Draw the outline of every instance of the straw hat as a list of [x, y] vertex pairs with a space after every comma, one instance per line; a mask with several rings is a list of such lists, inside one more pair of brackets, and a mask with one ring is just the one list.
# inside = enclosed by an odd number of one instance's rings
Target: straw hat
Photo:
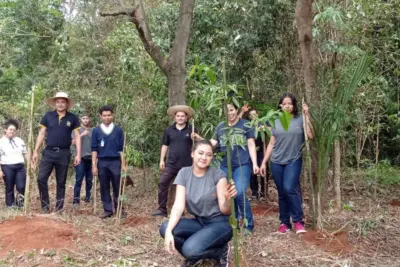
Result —
[[184, 112], [187, 114], [188, 118], [188, 119], [193, 118], [193, 117], [195, 113], [194, 109], [186, 105], [176, 105], [171, 107], [167, 110], [167, 114], [172, 118], [174, 118], [176, 113], [179, 112]]
[[76, 103], [75, 100], [72, 99], [68, 97], [68, 94], [64, 92], [57, 92], [55, 96], [47, 99], [47, 104], [53, 107], [55, 107], [55, 102], [57, 98], [63, 98], [67, 100], [68, 102], [68, 108], [70, 109], [74, 107]]

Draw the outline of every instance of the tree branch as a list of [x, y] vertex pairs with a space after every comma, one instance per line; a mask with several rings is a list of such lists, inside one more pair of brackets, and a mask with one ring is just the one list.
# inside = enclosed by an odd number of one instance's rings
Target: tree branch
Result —
[[117, 16], [124, 15], [131, 16], [132, 10], [134, 10], [134, 8], [131, 8], [131, 9], [123, 11], [109, 12], [111, 13], [105, 12], [99, 12], [100, 16], [104, 17], [111, 16]]

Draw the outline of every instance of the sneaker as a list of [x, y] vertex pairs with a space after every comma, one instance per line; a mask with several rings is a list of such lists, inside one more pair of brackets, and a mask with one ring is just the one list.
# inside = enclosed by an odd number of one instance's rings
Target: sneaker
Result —
[[219, 257], [214, 265], [214, 267], [228, 267], [229, 265], [229, 259], [231, 251], [231, 248], [229, 244], [226, 244], [223, 254]]
[[294, 227], [295, 227], [296, 234], [304, 233], [306, 232], [304, 224], [302, 221], [297, 221], [299, 222], [294, 223]]
[[161, 210], [158, 209], [151, 214], [152, 216], [156, 216], [167, 217], [167, 213]]
[[285, 224], [283, 223], [279, 226], [278, 231], [280, 233], [286, 233], [292, 230]]
[[73, 203], [73, 209], [75, 209], [79, 208], [79, 203]]
[[194, 261], [190, 261], [192, 260], [185, 259], [184, 263], [180, 266], [183, 267], [193, 267], [199, 265], [202, 261], [203, 260]]
[[113, 212], [109, 211], [103, 211], [105, 212], [98, 217], [102, 219], [103, 219], [113, 216]]
[[90, 203], [91, 202], [90, 198], [85, 197], [84, 201], [87, 203]]

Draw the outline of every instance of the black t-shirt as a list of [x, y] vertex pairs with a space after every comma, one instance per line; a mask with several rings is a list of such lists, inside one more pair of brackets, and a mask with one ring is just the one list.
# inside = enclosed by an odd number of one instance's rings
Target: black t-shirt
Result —
[[77, 116], [69, 112], [67, 112], [65, 116], [59, 117], [57, 111], [50, 111], [45, 114], [41, 120], [40, 123], [41, 126], [46, 128], [47, 130], [46, 145], [52, 147], [57, 147], [65, 149], [70, 147], [72, 142], [71, 135], [72, 131], [79, 128], [80, 124], [79, 120]]
[[182, 130], [176, 129], [176, 122], [174, 124], [168, 127], [164, 132], [162, 140], [162, 144], [169, 147], [168, 156], [166, 166], [176, 169], [180, 169], [183, 167], [191, 166], [192, 162], [191, 151], [193, 142], [191, 138], [192, 130], [192, 126], [188, 124]]

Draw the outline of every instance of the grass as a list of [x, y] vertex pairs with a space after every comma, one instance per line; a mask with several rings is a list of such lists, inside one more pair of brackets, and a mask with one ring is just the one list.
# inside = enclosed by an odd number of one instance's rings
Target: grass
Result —
[[[279, 222], [277, 213], [264, 217], [255, 217], [255, 232], [252, 237], [240, 238], [242, 253], [241, 266], [255, 267], [270, 266], [400, 266], [400, 260], [398, 256], [400, 249], [400, 232], [398, 228], [400, 217], [400, 208], [390, 206], [388, 196], [394, 196], [399, 189], [398, 187], [387, 188], [386, 193], [380, 195], [379, 201], [373, 202], [359, 190], [357, 194], [353, 192], [343, 194], [344, 203], [353, 202], [353, 207], [351, 211], [343, 211], [339, 213], [324, 214], [324, 224], [334, 229], [338, 229], [346, 225], [344, 230], [348, 232], [350, 243], [355, 250], [350, 253], [342, 254], [328, 252], [322, 247], [306, 243], [302, 237], [294, 234], [280, 235], [275, 232]], [[0, 261], [0, 266], [150, 266], [171, 267], [180, 265], [183, 259], [178, 255], [169, 255], [164, 251], [163, 242], [158, 233], [159, 227], [164, 219], [160, 218], [153, 218], [149, 215], [156, 205], [156, 191], [155, 187], [150, 191], [144, 191], [139, 182], [142, 177], [136, 177], [137, 188], [128, 187], [127, 192], [129, 201], [127, 206], [128, 218], [116, 227], [114, 218], [102, 220], [88, 212], [88, 214], [81, 214], [72, 212], [72, 203], [73, 180], [69, 179], [67, 187], [67, 197], [72, 201], [67, 201], [66, 211], [61, 215], [49, 215], [49, 217], [72, 224], [78, 234], [73, 237], [75, 246], [63, 250], [49, 249], [45, 250], [36, 249], [23, 253], [10, 252], [7, 256]], [[11, 219], [23, 213], [19, 211], [0, 209], [0, 216], [1, 220]], [[32, 206], [34, 211], [38, 211], [37, 189], [33, 189]], [[0, 184], [0, 203], [4, 203], [4, 185]], [[132, 216], [144, 219], [135, 221], [128, 226], [125, 222], [132, 220]], [[90, 205], [82, 203], [81, 210], [90, 209]], [[306, 215], [308, 213], [309, 203], [306, 199], [305, 206]], [[201, 266], [206, 267], [212, 266], [212, 262], [206, 262]], [[50, 186], [52, 195], [54, 199], [54, 187]]]

